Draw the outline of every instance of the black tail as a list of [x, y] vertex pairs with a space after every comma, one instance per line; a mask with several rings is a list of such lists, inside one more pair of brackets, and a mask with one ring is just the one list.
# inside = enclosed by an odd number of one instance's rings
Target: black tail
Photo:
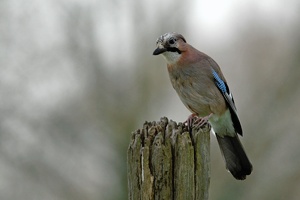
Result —
[[236, 134], [236, 137], [231, 137], [227, 136], [221, 137], [216, 134], [217, 140], [219, 144], [221, 151], [225, 159], [226, 165], [226, 167], [236, 179], [240, 180], [244, 180], [246, 177], [246, 175], [250, 175], [252, 170], [252, 165], [249, 160], [238, 137]]

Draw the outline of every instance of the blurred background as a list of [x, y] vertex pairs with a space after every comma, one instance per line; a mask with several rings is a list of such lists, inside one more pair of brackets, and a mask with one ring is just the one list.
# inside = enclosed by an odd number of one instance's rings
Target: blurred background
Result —
[[182, 33], [190, 44], [214, 58], [220, 65], [234, 95], [244, 132], [243, 143], [254, 166], [253, 174], [244, 181], [237, 181], [226, 171], [216, 140], [212, 137], [211, 155], [212, 159], [212, 168], [210, 192], [210, 199], [218, 200], [231, 199], [298, 199], [300, 195], [300, 141], [299, 137], [300, 119], [300, 89], [299, 85], [300, 69], [300, 2], [296, 0], [254, 0], [240, 1], [236, 0], [222, 1], [213, 0], [191, 1], [155, 0], [151, 1], [117, 0], [60, 0], [29, 0], [25, 1], [11, 0], [1, 0], [0, 5], [0, 187], [0, 199], [7, 200], [67, 200], [104, 200], [127, 199], [126, 154], [131, 132], [141, 127], [144, 121], [156, 121], [165, 116], [176, 121], [184, 121], [189, 113], [180, 101], [170, 83], [164, 59], [160, 56], [156, 57], [152, 56], [156, 40], [162, 33], [174, 31]]

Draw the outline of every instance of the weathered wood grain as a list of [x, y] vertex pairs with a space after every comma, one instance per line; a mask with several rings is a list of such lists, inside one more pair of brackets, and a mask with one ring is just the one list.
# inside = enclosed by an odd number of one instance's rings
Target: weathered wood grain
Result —
[[189, 199], [194, 200], [199, 200], [208, 199], [208, 193], [210, 181], [210, 128], [209, 123], [200, 129], [194, 128], [190, 133], [184, 124], [175, 122], [164, 117], [159, 122], [145, 122], [142, 128], [132, 133], [132, 135], [127, 154], [128, 190], [128, 200], [185, 200]]

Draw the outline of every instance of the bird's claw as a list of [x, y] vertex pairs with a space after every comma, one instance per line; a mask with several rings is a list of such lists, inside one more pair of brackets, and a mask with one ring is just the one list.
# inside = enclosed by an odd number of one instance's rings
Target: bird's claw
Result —
[[194, 113], [190, 115], [189, 116], [185, 122], [183, 123], [187, 125], [188, 129], [188, 130], [192, 130], [193, 124], [194, 124], [194, 120], [198, 118], [196, 114]]
[[194, 114], [189, 115], [189, 116], [185, 122], [183, 123], [186, 124], [189, 130], [191, 130], [194, 123], [194, 121], [197, 117], [197, 115], [193, 113]]
[[193, 126], [197, 128], [201, 128], [202, 127], [206, 124], [207, 124], [209, 119], [212, 115], [212, 112], [210, 115], [203, 117], [199, 117], [195, 114], [193, 112], [193, 115], [192, 113], [184, 123], [186, 123], [188, 127], [189, 130], [192, 130]]

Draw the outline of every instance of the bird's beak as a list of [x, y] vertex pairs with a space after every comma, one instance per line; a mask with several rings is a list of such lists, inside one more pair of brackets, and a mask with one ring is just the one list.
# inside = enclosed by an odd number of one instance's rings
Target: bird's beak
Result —
[[158, 47], [154, 50], [153, 55], [158, 55], [165, 52], [166, 51], [168, 50], [166, 48], [162, 48]]
[[167, 49], [160, 43], [158, 43], [157, 46], [158, 47], [154, 50], [153, 55], [158, 55], [167, 51]]

